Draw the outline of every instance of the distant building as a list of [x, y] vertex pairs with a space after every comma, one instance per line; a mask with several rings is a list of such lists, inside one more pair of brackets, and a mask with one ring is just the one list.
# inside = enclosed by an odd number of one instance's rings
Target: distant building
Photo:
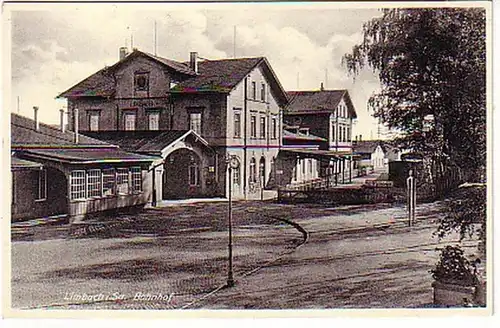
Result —
[[354, 167], [358, 170], [367, 170], [365, 169], [376, 170], [387, 169], [389, 162], [395, 161], [399, 161], [401, 156], [399, 149], [393, 146], [388, 142], [380, 140], [360, 140], [362, 136], [359, 136], [359, 140], [357, 136], [353, 144], [353, 152], [358, 156]]
[[11, 113], [12, 189], [11, 207], [13, 220], [48, 217], [60, 215], [69, 216], [73, 221], [104, 212], [134, 207], [141, 207], [150, 201], [152, 192], [150, 165], [158, 158], [126, 152], [116, 146], [92, 138], [55, 128], [37, 121], [35, 112], [35, 120]]
[[[69, 128], [74, 131], [77, 114], [81, 133], [122, 145], [127, 150], [141, 153], [161, 155], [163, 162], [155, 168], [155, 200], [199, 196], [226, 196], [231, 182], [233, 197], [244, 199], [257, 197], [262, 189], [268, 186], [273, 166], [281, 146], [282, 134], [282, 121], [281, 112], [288, 102], [286, 94], [267, 60], [263, 57], [215, 60], [200, 60], [196, 53], [191, 53], [189, 62], [183, 63], [156, 56], [136, 50], [128, 54], [121, 48], [119, 62], [97, 72], [58, 96], [68, 98]], [[233, 156], [239, 164], [238, 168], [232, 170], [232, 177], [227, 176], [226, 164], [229, 156]]]
[[[311, 175], [311, 180], [322, 179], [339, 183], [346, 183], [351, 181], [353, 165], [352, 138], [351, 139], [353, 121], [357, 115], [347, 90], [324, 90], [322, 86], [318, 91], [288, 91], [289, 104], [284, 113], [284, 122], [289, 128], [289, 132], [306, 134], [321, 139], [309, 140], [314, 142], [315, 149], [303, 150], [301, 146], [300, 138], [294, 138], [294, 146], [286, 145], [284, 152], [293, 153], [300, 159], [296, 162], [295, 172], [309, 171], [303, 165], [317, 167], [318, 175]], [[309, 147], [313, 145], [309, 142]]]

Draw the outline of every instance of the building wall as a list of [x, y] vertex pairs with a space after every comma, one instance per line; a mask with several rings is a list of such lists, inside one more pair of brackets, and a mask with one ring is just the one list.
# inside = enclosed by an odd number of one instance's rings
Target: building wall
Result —
[[337, 113], [332, 113], [329, 118], [329, 133], [328, 137], [330, 149], [337, 149], [341, 151], [352, 151], [352, 122], [351, 113], [349, 113], [345, 99], [342, 99], [339, 103], [337, 107]]
[[37, 200], [38, 196], [38, 188], [39, 170], [26, 170], [12, 171], [13, 190], [11, 207], [12, 211], [12, 219], [15, 220], [38, 218], [68, 213], [67, 202], [67, 198], [66, 179], [64, 173], [53, 168], [46, 167], [46, 199], [41, 200]]
[[174, 106], [173, 111], [173, 130], [186, 130], [190, 129], [189, 120], [191, 112], [200, 112], [202, 117], [201, 136], [211, 145], [217, 146], [226, 144], [226, 110], [227, 96], [224, 94], [205, 93], [207, 94], [178, 94], [173, 97]]
[[[271, 189], [275, 183], [276, 175], [275, 163], [282, 141], [282, 122], [281, 109], [270, 89], [270, 85], [259, 66], [247, 75], [228, 95], [226, 111], [227, 118], [226, 131], [226, 148], [221, 151], [220, 161], [225, 161], [226, 156], [236, 156], [240, 164], [238, 181], [235, 183], [233, 171], [233, 177], [229, 178], [229, 172], [226, 167], [222, 166], [221, 170], [224, 174], [225, 183], [223, 183], [226, 196], [229, 192], [229, 185], [227, 181], [231, 181], [232, 195], [238, 199], [258, 198], [262, 189]], [[240, 113], [240, 136], [235, 136], [235, 113]], [[252, 179], [251, 175], [253, 158], [255, 162], [256, 178]], [[272, 118], [276, 119], [276, 137], [273, 136]], [[261, 135], [261, 118], [265, 119], [265, 132]], [[255, 136], [252, 135], [252, 116], [255, 116]], [[264, 178], [260, 174], [260, 168], [261, 158], [264, 164]], [[262, 83], [265, 87], [264, 101], [261, 96]], [[252, 82], [255, 82], [256, 89], [254, 98]]]
[[[227, 154], [231, 156], [236, 156], [239, 162], [239, 176], [238, 183], [234, 183], [234, 169], [233, 172], [233, 177], [229, 180], [229, 171], [225, 165], [221, 165], [220, 171], [227, 181], [232, 181], [232, 194], [235, 199], [246, 199], [257, 198], [261, 192], [262, 189], [270, 189], [274, 188], [276, 177], [276, 165], [279, 149], [275, 148], [268, 149], [266, 148], [254, 148], [247, 150], [247, 157], [244, 156], [245, 150], [242, 148], [231, 148], [227, 150]], [[251, 173], [252, 159], [255, 159], [255, 179], [252, 179]], [[261, 159], [264, 159], [264, 176], [262, 180], [260, 173], [260, 167]], [[225, 184], [225, 195], [229, 195], [229, 186], [227, 182]]]
[[284, 120], [287, 124], [292, 125], [297, 125], [304, 128], [309, 128], [310, 134], [318, 136], [326, 139], [331, 140], [329, 120], [331, 115], [327, 114], [315, 114], [293, 115], [288, 115], [284, 114]]
[[[172, 73], [159, 64], [144, 57], [139, 56], [123, 65], [115, 72], [116, 84], [115, 96], [111, 98], [97, 97], [82, 97], [68, 100], [69, 115], [68, 120], [70, 130], [74, 130], [74, 107], [79, 109], [79, 131], [90, 131], [89, 121], [91, 113], [99, 113], [99, 131], [125, 130], [124, 117], [126, 113], [136, 113], [136, 130], [148, 130], [148, 115], [152, 110], [160, 113], [159, 129], [171, 129], [171, 110], [169, 97], [170, 83], [183, 78], [176, 74]], [[135, 84], [135, 72], [148, 72], [148, 91], [136, 91]]]
[[372, 165], [374, 169], [378, 169], [386, 167], [385, 166], [385, 154], [380, 145], [378, 145], [374, 152], [371, 155], [371, 165]]
[[98, 215], [102, 212], [113, 211], [130, 207], [142, 207], [146, 204], [151, 201], [152, 195], [152, 173], [148, 171], [150, 165], [142, 164], [129, 164], [118, 163], [110, 165], [91, 165], [66, 167], [67, 185], [68, 195], [71, 189], [70, 180], [71, 171], [76, 170], [80, 170], [103, 169], [112, 167], [115, 168], [127, 168], [140, 166], [142, 179], [142, 191], [138, 192], [131, 192], [125, 195], [121, 195], [115, 192], [115, 195], [73, 200], [69, 199], [68, 204], [68, 213], [76, 220], [83, 220], [93, 216]]

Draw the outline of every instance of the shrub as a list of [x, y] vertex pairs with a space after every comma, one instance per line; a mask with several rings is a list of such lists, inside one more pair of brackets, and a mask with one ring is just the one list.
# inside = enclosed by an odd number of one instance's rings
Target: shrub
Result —
[[468, 286], [475, 286], [478, 282], [476, 271], [477, 260], [472, 263], [466, 259], [462, 249], [458, 246], [446, 246], [441, 252], [439, 261], [434, 269], [430, 271], [435, 280], [445, 283], [453, 283]]

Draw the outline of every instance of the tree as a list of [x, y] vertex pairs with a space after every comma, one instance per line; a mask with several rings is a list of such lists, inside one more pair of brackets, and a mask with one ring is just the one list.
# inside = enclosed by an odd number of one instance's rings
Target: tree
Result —
[[440, 167], [457, 166], [464, 172], [472, 173], [471, 180], [480, 180], [484, 175], [486, 164], [486, 14], [484, 8], [413, 8], [411, 9], [383, 9], [382, 14], [363, 25], [363, 42], [353, 47], [352, 52], [345, 55], [342, 60], [348, 71], [355, 76], [366, 66], [370, 66], [378, 74], [381, 85], [381, 92], [370, 97], [369, 106], [373, 111], [375, 117], [379, 117], [388, 127], [397, 129], [402, 132], [398, 140], [399, 147], [413, 149], [440, 163]]

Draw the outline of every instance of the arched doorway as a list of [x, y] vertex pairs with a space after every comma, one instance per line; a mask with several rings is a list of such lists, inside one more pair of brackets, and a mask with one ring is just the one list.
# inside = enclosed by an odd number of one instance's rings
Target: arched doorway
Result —
[[194, 151], [183, 148], [173, 152], [166, 158], [164, 163], [163, 184], [163, 199], [180, 199], [202, 195], [202, 184], [203, 178], [202, 174], [201, 161], [198, 155]]

